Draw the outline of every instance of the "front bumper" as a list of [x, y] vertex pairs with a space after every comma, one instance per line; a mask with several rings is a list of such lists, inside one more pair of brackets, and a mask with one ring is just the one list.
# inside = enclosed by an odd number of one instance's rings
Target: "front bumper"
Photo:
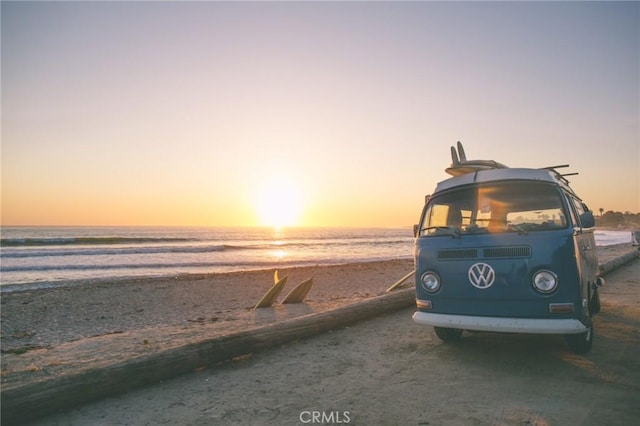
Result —
[[468, 330], [514, 333], [549, 334], [577, 334], [587, 332], [587, 327], [576, 319], [542, 319], [520, 318], [511, 318], [476, 316], [441, 314], [416, 311], [412, 318], [415, 323], [419, 324], [445, 328], [454, 328]]

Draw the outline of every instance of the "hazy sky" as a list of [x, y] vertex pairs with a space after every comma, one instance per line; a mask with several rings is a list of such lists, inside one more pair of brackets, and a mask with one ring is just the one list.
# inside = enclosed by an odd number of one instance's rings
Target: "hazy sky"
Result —
[[[385, 226], [410, 225], [417, 221], [424, 198], [446, 174], [444, 170], [450, 163], [449, 147], [461, 139], [470, 158], [497, 160], [511, 166], [534, 167], [571, 163], [571, 184], [593, 210], [640, 211], [640, 3], [636, 2], [352, 2], [252, 3], [186, 2], [2, 2], [2, 225], [256, 225], [271, 215], [292, 214], [304, 225]], [[284, 211], [269, 205], [274, 200]]]

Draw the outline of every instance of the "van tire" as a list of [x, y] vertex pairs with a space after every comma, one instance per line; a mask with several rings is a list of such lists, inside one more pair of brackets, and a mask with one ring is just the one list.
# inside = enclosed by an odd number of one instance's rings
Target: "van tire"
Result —
[[569, 334], [565, 335], [565, 339], [569, 347], [574, 353], [581, 354], [585, 354], [589, 352], [591, 348], [593, 343], [594, 333], [594, 327], [592, 321], [586, 332], [578, 334]]
[[460, 340], [463, 330], [461, 329], [452, 328], [434, 327], [437, 337], [444, 342], [455, 342]]

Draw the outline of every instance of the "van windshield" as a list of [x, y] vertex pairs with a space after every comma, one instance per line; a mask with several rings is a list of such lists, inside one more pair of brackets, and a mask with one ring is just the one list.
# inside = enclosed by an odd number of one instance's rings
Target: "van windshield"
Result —
[[430, 199], [420, 227], [419, 236], [459, 236], [467, 234], [515, 232], [519, 233], [566, 228], [568, 224], [567, 218], [559, 190], [550, 185], [534, 182], [504, 182], [486, 184], [462, 188], [434, 196]]

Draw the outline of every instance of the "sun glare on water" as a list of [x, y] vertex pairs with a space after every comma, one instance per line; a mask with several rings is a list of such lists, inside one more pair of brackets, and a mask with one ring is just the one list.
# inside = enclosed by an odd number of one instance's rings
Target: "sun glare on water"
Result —
[[267, 181], [264, 184], [259, 190], [256, 201], [256, 208], [260, 225], [278, 228], [300, 225], [301, 216], [303, 207], [302, 193], [300, 191], [291, 180], [285, 177], [277, 177]]

